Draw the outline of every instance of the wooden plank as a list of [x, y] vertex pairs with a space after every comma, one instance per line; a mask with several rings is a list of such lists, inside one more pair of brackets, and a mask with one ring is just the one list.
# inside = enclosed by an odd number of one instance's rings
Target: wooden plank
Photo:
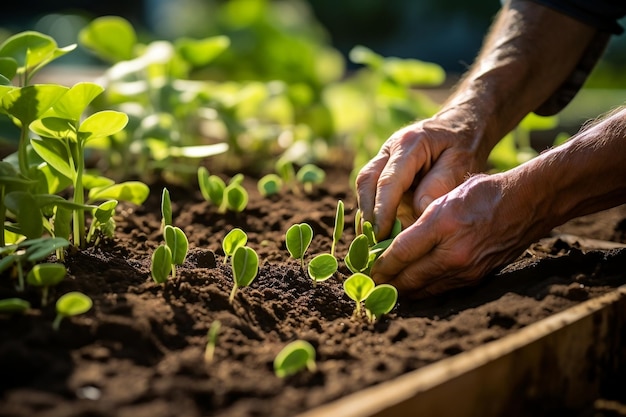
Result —
[[620, 287], [611, 293], [592, 299], [526, 327], [511, 335], [425, 367], [302, 414], [298, 417], [321, 417], [334, 416], [351, 417], [414, 416], [445, 417], [482, 416], [515, 416], [530, 415], [548, 411], [578, 410], [591, 405], [598, 396], [601, 384], [609, 378], [614, 370], [625, 366], [623, 352], [626, 341], [626, 287]]

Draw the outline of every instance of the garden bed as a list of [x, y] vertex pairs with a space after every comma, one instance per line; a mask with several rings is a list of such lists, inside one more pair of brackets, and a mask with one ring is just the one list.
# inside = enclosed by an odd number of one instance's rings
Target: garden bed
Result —
[[[190, 252], [184, 266], [177, 268], [177, 277], [161, 287], [150, 278], [150, 254], [162, 242], [160, 201], [163, 184], [152, 184], [150, 197], [143, 206], [120, 205], [115, 238], [82, 251], [72, 251], [67, 257], [68, 278], [53, 290], [52, 297], [73, 290], [83, 291], [95, 301], [91, 312], [64, 321], [57, 333], [51, 328], [55, 306], [40, 307], [36, 290], [28, 290], [26, 297], [34, 306], [26, 315], [0, 316], [0, 414], [4, 416], [271, 416], [276, 417], [297, 415], [421, 369], [465, 355], [567, 309], [616, 291], [625, 280], [626, 207], [621, 207], [570, 222], [530, 247], [518, 260], [484, 280], [481, 285], [428, 300], [416, 301], [401, 300], [393, 312], [374, 324], [350, 318], [355, 304], [344, 293], [340, 282], [349, 272], [341, 263], [339, 275], [315, 286], [284, 247], [284, 233], [290, 225], [307, 221], [316, 233], [307, 254], [312, 255], [330, 250], [336, 205], [340, 198], [346, 205], [346, 232], [336, 251], [341, 260], [354, 234], [355, 199], [345, 171], [328, 170], [326, 184], [311, 195], [286, 193], [266, 199], [256, 193], [253, 179], [245, 180], [251, 199], [244, 213], [218, 214], [216, 208], [203, 200], [198, 190], [168, 185], [174, 208], [173, 222], [189, 237]], [[222, 238], [232, 227], [241, 227], [249, 236], [248, 245], [256, 250], [261, 260], [259, 277], [250, 286], [239, 291], [232, 306], [228, 300], [232, 284], [230, 265], [223, 263]], [[290, 340], [307, 339], [317, 350], [317, 369], [282, 379], [273, 375], [273, 358]], [[203, 356], [209, 327], [216, 319], [222, 323], [213, 362], [205, 363]], [[559, 403], [535, 393], [533, 410], [540, 412], [574, 412], [568, 402]], [[604, 388], [619, 368], [587, 376]], [[15, 290], [2, 279], [0, 298], [16, 296]], [[622, 353], [609, 351], [605, 364], [615, 365], [614, 356]], [[507, 387], [506, 377], [498, 383]]]

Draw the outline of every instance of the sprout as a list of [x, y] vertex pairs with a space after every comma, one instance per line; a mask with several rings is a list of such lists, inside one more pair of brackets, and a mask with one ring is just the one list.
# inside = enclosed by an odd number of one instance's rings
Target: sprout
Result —
[[66, 269], [64, 265], [56, 263], [44, 263], [35, 265], [29, 272], [27, 278], [27, 282], [32, 285], [42, 287], [42, 292], [41, 305], [46, 307], [48, 299], [48, 291], [49, 287], [54, 286], [61, 282], [66, 277]]
[[294, 186], [294, 182], [296, 175], [294, 167], [292, 162], [288, 160], [283, 158], [278, 160], [275, 164], [275, 170], [282, 180], [284, 184], [291, 188], [292, 190], [296, 190], [296, 187]]
[[242, 229], [238, 228], [234, 228], [225, 236], [222, 245], [223, 250], [225, 255], [224, 259], [224, 263], [227, 263], [229, 256], [232, 256], [237, 248], [241, 246], [245, 246], [248, 238], [246, 233]]
[[266, 197], [278, 194], [281, 190], [283, 186], [283, 181], [281, 177], [276, 174], [271, 173], [266, 175], [259, 179], [257, 183], [257, 187], [259, 192], [262, 196]]
[[248, 286], [256, 277], [258, 273], [259, 261], [257, 253], [251, 248], [247, 246], [238, 246], [231, 259], [234, 284], [228, 301], [232, 304], [238, 288]]
[[224, 213], [229, 210], [239, 213], [243, 211], [247, 206], [249, 197], [247, 192], [240, 182], [234, 181], [229, 184], [224, 190], [222, 203], [217, 212]]
[[330, 255], [334, 255], [337, 242], [340, 240], [343, 233], [344, 227], [344, 204], [342, 200], [338, 200], [335, 219], [333, 234], [333, 238]]
[[285, 346], [276, 356], [274, 362], [274, 372], [277, 377], [282, 378], [295, 374], [306, 368], [313, 373], [317, 367], [315, 362], [316, 354], [314, 347], [309, 342], [302, 340], [297, 340]]
[[172, 259], [172, 268], [171, 273], [174, 278], [176, 275], [176, 265], [181, 265], [184, 263], [188, 250], [188, 240], [184, 232], [180, 228], [169, 225], [166, 225], [164, 229], [164, 234], [165, 242], [171, 251]]
[[338, 263], [336, 259], [333, 255], [325, 253], [327, 254], [320, 254], [316, 256], [309, 262], [308, 266], [308, 270], [309, 276], [313, 279], [314, 283], [325, 281], [333, 275], [337, 271], [338, 267]]
[[226, 185], [222, 179], [215, 175], [210, 175], [206, 167], [200, 166], [197, 171], [199, 187], [202, 195], [205, 200], [210, 202], [219, 207], [222, 205]]
[[170, 249], [167, 245], [161, 245], [152, 253], [151, 271], [151, 275], [154, 281], [160, 284], [164, 284], [167, 280], [172, 271], [172, 253]]
[[167, 188], [163, 188], [161, 202], [162, 224], [163, 229], [167, 225], [173, 225], [172, 210], [170, 194]]
[[381, 316], [390, 312], [396, 304], [398, 296], [398, 292], [396, 288], [389, 284], [380, 284], [373, 289], [366, 298], [364, 305], [366, 310], [366, 314], [371, 323], [373, 322]]
[[313, 229], [307, 223], [293, 224], [286, 232], [286, 246], [291, 256], [295, 259], [301, 259], [301, 267], [304, 271], [304, 256], [312, 240], [313, 234]]
[[30, 304], [28, 301], [18, 298], [9, 298], [0, 300], [0, 313], [6, 313], [10, 314], [17, 313], [23, 313], [30, 309]]
[[324, 181], [325, 177], [325, 171], [313, 164], [306, 164], [299, 169], [296, 175], [296, 177], [301, 184], [303, 185], [305, 193], [310, 194], [313, 190], [313, 186], [320, 184]]
[[344, 291], [350, 298], [356, 302], [356, 307], [353, 316], [359, 316], [361, 309], [361, 302], [367, 298], [370, 292], [374, 289], [375, 285], [374, 281], [368, 276], [362, 273], [355, 273], [344, 281]]
[[366, 235], [360, 233], [351, 243], [349, 249], [344, 261], [351, 272], [355, 273], [364, 271], [367, 269], [369, 262], [369, 241]]
[[218, 319], [212, 322], [212, 323], [207, 333], [207, 343], [205, 347], [204, 357], [205, 363], [209, 363], [213, 361], [215, 348], [216, 347], [218, 335], [221, 327], [221, 323]]
[[115, 222], [113, 218], [118, 202], [117, 200], [109, 200], [96, 207], [93, 211], [93, 217], [86, 239], [87, 242], [91, 242], [98, 231], [98, 237], [96, 240], [96, 244], [98, 243], [100, 236], [112, 237], [115, 227]]
[[57, 301], [56, 306], [57, 315], [52, 325], [54, 330], [58, 330], [61, 322], [63, 318], [83, 314], [91, 309], [93, 302], [87, 295], [79, 292], [69, 292], [60, 297]]

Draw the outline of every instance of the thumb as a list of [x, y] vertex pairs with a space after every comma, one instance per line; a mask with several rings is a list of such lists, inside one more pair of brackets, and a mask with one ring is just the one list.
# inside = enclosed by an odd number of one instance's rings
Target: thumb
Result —
[[420, 181], [413, 195], [413, 206], [417, 216], [421, 215], [434, 200], [446, 194], [451, 191], [463, 182], [463, 178], [457, 178], [448, 171], [443, 173], [441, 170], [432, 170]]

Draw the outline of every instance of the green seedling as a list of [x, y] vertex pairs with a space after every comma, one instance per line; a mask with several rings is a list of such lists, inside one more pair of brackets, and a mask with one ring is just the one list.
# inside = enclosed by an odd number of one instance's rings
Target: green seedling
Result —
[[25, 285], [24, 269], [27, 265], [36, 263], [48, 257], [57, 251], [67, 247], [71, 244], [66, 239], [60, 238], [46, 238], [30, 239], [26, 240], [14, 245], [8, 245], [0, 249], [0, 255], [2, 258], [0, 261], [0, 273], [11, 267], [17, 268], [18, 283], [17, 290], [21, 292], [24, 291]]
[[86, 295], [80, 292], [70, 292], [61, 296], [56, 303], [56, 309], [57, 315], [52, 325], [53, 329], [58, 331], [61, 322], [64, 318], [83, 314], [90, 310], [93, 304], [92, 300]]
[[209, 175], [209, 172], [206, 167], [202, 166], [197, 170], [199, 188], [204, 199], [218, 207], [221, 207], [224, 196], [224, 192], [226, 185], [224, 181], [219, 177], [215, 175]]
[[294, 191], [298, 189], [295, 185], [296, 175], [295, 169], [292, 162], [283, 158], [276, 161], [275, 166], [275, 170], [279, 176], [282, 180], [283, 184]]
[[309, 194], [313, 192], [315, 185], [319, 185], [323, 182], [325, 178], [325, 174], [324, 170], [313, 164], [306, 164], [298, 170], [296, 176], [297, 180], [302, 184], [304, 189], [305, 193]]
[[316, 361], [316, 352], [314, 347], [308, 342], [304, 340], [297, 340], [285, 346], [276, 356], [273, 364], [275, 375], [280, 378], [282, 378], [293, 375], [307, 368], [311, 372], [315, 372], [317, 368]]
[[250, 285], [258, 274], [259, 264], [259, 259], [257, 253], [251, 248], [247, 246], [238, 246], [231, 259], [234, 284], [228, 301], [232, 304], [232, 303], [238, 289]]
[[369, 262], [369, 250], [370, 252], [369, 240], [367, 236], [363, 234], [359, 234], [351, 243], [344, 261], [346, 265], [352, 273], [362, 272], [367, 270]]
[[310, 261], [308, 265], [308, 273], [314, 282], [314, 284], [324, 281], [331, 277], [337, 271], [338, 267], [338, 263], [336, 259], [333, 255], [329, 254], [319, 254]]
[[34, 265], [27, 275], [27, 283], [34, 286], [41, 287], [41, 305], [45, 307], [48, 303], [48, 296], [49, 288], [58, 284], [65, 278], [67, 272], [64, 265], [56, 263], [43, 263]]
[[344, 291], [350, 298], [356, 302], [356, 306], [354, 312], [353, 317], [359, 317], [361, 310], [361, 302], [365, 300], [373, 289], [374, 289], [375, 285], [374, 281], [368, 276], [362, 273], [355, 273], [344, 281]]
[[165, 244], [158, 246], [152, 255], [151, 262], [151, 275], [154, 281], [159, 284], [163, 284], [166, 282], [172, 271], [172, 253], [169, 247]]
[[92, 221], [86, 238], [87, 243], [95, 240], [94, 244], [97, 245], [101, 236], [112, 238], [114, 234], [115, 226], [115, 222], [113, 218], [118, 202], [117, 200], [109, 200], [96, 207], [93, 211]]
[[220, 329], [221, 329], [221, 323], [218, 319], [212, 322], [212, 323], [207, 333], [207, 342], [205, 347], [204, 356], [204, 360], [207, 364], [213, 362], [214, 354]]
[[176, 275], [176, 266], [179, 266], [183, 264], [187, 256], [189, 244], [186, 235], [180, 228], [170, 225], [166, 225], [164, 229], [164, 236], [166, 245], [169, 247], [172, 257], [171, 261], [172, 265], [171, 273], [173, 279]]
[[168, 225], [172, 225], [173, 219], [171, 201], [169, 190], [167, 188], [163, 188], [161, 200], [162, 225], [162, 229], [163, 228]]
[[387, 284], [380, 284], [373, 289], [366, 298], [364, 303], [366, 314], [370, 322], [374, 322], [383, 315], [389, 313], [397, 303], [398, 293], [397, 289], [391, 285]]
[[374, 231], [373, 225], [369, 221], [365, 221], [363, 222], [362, 231], [363, 229], [362, 234], [366, 236], [368, 240], [368, 245], [371, 246], [376, 245], [377, 241]]
[[225, 255], [224, 258], [224, 263], [227, 263], [229, 257], [233, 255], [237, 248], [241, 246], [246, 246], [248, 237], [246, 233], [242, 229], [238, 228], [234, 228], [225, 236], [222, 243], [222, 247]]
[[5, 314], [23, 313], [30, 309], [30, 304], [28, 301], [18, 298], [9, 298], [0, 300], [0, 314], [4, 313]]
[[304, 269], [304, 256], [308, 248], [312, 241], [313, 235], [313, 229], [307, 223], [293, 224], [286, 232], [286, 246], [291, 256], [296, 260], [300, 259], [302, 271]]
[[283, 185], [283, 179], [279, 175], [272, 173], [266, 175], [259, 179], [257, 183], [257, 188], [259, 192], [262, 196], [267, 197], [278, 194], [281, 192]]
[[219, 213], [225, 213], [229, 210], [238, 213], [242, 212], [247, 206], [249, 197], [247, 192], [240, 182], [234, 181], [224, 188], [222, 204], [218, 210]]
[[342, 200], [338, 200], [335, 218], [333, 233], [333, 239], [330, 253], [334, 256], [337, 243], [338, 243], [342, 236], [344, 228], [344, 216], [345, 218], [344, 204]]

